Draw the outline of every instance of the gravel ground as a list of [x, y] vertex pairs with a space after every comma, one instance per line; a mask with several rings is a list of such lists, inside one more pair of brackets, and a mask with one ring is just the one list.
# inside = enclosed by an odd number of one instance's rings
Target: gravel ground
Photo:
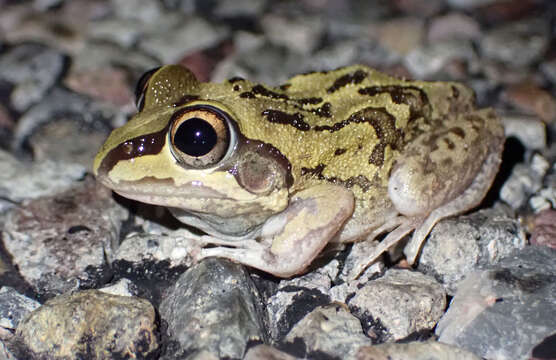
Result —
[[[0, 0], [0, 359], [477, 359], [556, 359], [556, 143], [556, 2], [545, 0], [412, 0], [382, 1], [306, 0], [294, 1], [226, 0]], [[369, 267], [359, 279], [350, 281], [349, 272], [362, 263], [374, 244], [362, 242], [328, 252], [304, 274], [285, 280], [218, 258], [194, 262], [200, 232], [181, 225], [166, 209], [121, 198], [96, 182], [92, 174], [93, 158], [112, 129], [122, 126], [136, 111], [135, 87], [142, 74], [153, 68], [170, 63], [187, 66], [200, 81], [221, 82], [236, 76], [277, 87], [295, 74], [329, 70], [360, 63], [399, 78], [461, 82], [475, 90], [477, 106], [494, 108], [504, 126], [506, 139], [501, 168], [482, 205], [468, 213], [441, 221], [432, 231], [415, 266], [411, 267], [396, 249]]]

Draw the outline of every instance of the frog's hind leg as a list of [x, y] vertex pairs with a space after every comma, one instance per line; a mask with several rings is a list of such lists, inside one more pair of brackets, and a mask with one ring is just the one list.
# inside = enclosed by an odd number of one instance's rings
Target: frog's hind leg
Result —
[[404, 253], [409, 264], [414, 264], [424, 241], [436, 223], [444, 218], [460, 214], [479, 205], [482, 200], [488, 191], [498, 170], [500, 162], [500, 157], [498, 153], [492, 153], [488, 155], [476, 177], [467, 189], [460, 195], [451, 201], [433, 210], [429, 215], [415, 230], [411, 239], [404, 248]]
[[408, 263], [413, 264], [426, 237], [437, 222], [444, 218], [465, 212], [478, 205], [486, 194], [498, 170], [501, 159], [504, 137], [503, 130], [499, 122], [490, 110], [482, 110], [464, 114], [445, 120], [436, 130], [421, 134], [407, 145], [402, 156], [392, 170], [388, 185], [388, 196], [403, 219], [399, 226], [386, 237], [369, 260], [368, 264], [372, 263], [380, 254], [395, 244], [411, 231], [415, 230], [412, 238], [404, 250]]

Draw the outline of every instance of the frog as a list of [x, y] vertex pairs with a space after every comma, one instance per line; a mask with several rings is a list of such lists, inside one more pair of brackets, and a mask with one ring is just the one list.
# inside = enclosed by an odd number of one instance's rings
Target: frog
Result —
[[403, 250], [409, 266], [414, 264], [429, 233], [440, 220], [466, 212], [478, 206], [488, 191], [499, 169], [504, 141], [504, 131], [499, 118], [492, 108], [477, 108], [473, 91], [462, 83], [410, 80], [391, 76], [364, 65], [352, 65], [329, 71], [311, 72], [294, 76], [279, 86], [269, 86], [238, 77], [221, 82], [200, 82], [186, 66], [166, 65], [146, 73], [138, 84], [136, 94], [138, 112], [124, 125], [112, 131], [94, 159], [93, 171], [98, 181], [120, 195], [137, 201], [166, 207], [179, 221], [202, 231], [201, 244], [194, 258], [220, 257], [284, 278], [303, 274], [326, 246], [381, 239], [368, 255], [368, 260], [355, 271], [354, 278], [387, 251], [404, 243]]

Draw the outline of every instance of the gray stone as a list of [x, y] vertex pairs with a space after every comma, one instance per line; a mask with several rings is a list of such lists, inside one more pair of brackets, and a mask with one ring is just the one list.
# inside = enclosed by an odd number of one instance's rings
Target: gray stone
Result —
[[121, 296], [138, 296], [139, 292], [137, 287], [130, 279], [123, 278], [114, 283], [104, 287], [98, 290], [104, 293]]
[[21, 294], [11, 287], [3, 286], [0, 290], [0, 326], [7, 329], [15, 330], [22, 318], [35, 309], [40, 306], [40, 303]]
[[480, 360], [480, 358], [472, 353], [454, 346], [435, 341], [429, 341], [425, 342], [393, 343], [381, 344], [362, 348], [357, 352], [357, 360], [404, 360], [408, 359], [415, 360]]
[[335, 260], [331, 260], [327, 265], [314, 268], [304, 275], [288, 279], [281, 280], [275, 292], [267, 299], [265, 308], [267, 313], [268, 330], [272, 339], [279, 340], [285, 336], [296, 322], [300, 320], [302, 316], [321, 304], [328, 304], [330, 301], [329, 292], [331, 289], [332, 281], [337, 275], [339, 263]]
[[469, 272], [478, 267], [496, 263], [514, 250], [523, 248], [527, 242], [524, 231], [518, 220], [508, 214], [509, 212], [501, 206], [499, 208], [482, 210], [468, 215], [442, 221], [435, 226], [424, 245], [419, 259], [418, 270], [434, 277], [444, 285], [447, 292], [452, 295], [457, 290], [458, 284]]
[[164, 13], [163, 7], [160, 2], [147, 0], [111, 0], [112, 5], [115, 12], [116, 18], [137, 20], [145, 24], [150, 24], [159, 20]]
[[556, 333], [556, 324], [554, 317], [556, 310], [556, 250], [547, 247], [529, 246], [521, 250], [516, 251], [496, 265], [490, 266], [483, 270], [471, 273], [461, 284], [447, 312], [438, 324], [436, 331], [440, 341], [467, 349], [484, 358], [505, 360], [526, 359], [532, 358], [532, 350], [547, 337]]
[[481, 36], [481, 32], [480, 25], [471, 17], [459, 12], [453, 12], [433, 19], [429, 27], [427, 37], [429, 42], [440, 41], [450, 39], [470, 39], [475, 40]]
[[453, 40], [446, 40], [418, 47], [409, 53], [404, 60], [404, 64], [415, 77], [420, 79], [429, 78], [442, 69], [450, 60], [461, 59], [473, 61], [476, 57], [473, 47], [469, 41]]
[[525, 67], [542, 58], [543, 55], [548, 47], [550, 39], [548, 23], [540, 17], [513, 23], [496, 28], [485, 34], [480, 43], [480, 48], [483, 55], [488, 58], [499, 61], [517, 67]]
[[40, 102], [33, 106], [18, 120], [12, 143], [12, 147], [16, 150], [20, 151], [24, 141], [34, 133], [38, 129], [45, 124], [54, 122], [61, 117], [67, 119], [73, 117], [79, 119], [83, 126], [87, 127], [107, 128], [108, 119], [115, 121], [119, 118], [123, 119], [126, 116], [120, 110], [107, 104], [102, 104], [91, 100], [87, 97], [70, 91], [64, 88], [54, 87]]
[[311, 54], [319, 44], [320, 39], [325, 25], [321, 17], [315, 16], [304, 16], [300, 18], [286, 18], [282, 16], [270, 14], [264, 17], [261, 22], [264, 31], [266, 36], [271, 43], [280, 46], [284, 46], [293, 52], [305, 55]]
[[347, 302], [355, 314], [365, 322], [367, 318], [372, 323], [380, 324], [385, 330], [384, 340], [399, 340], [415, 332], [432, 329], [443, 314], [446, 302], [446, 294], [442, 286], [431, 277], [420, 273], [407, 270], [390, 269], [380, 278], [368, 282]]
[[170, 268], [181, 265], [190, 267], [193, 263], [192, 253], [193, 254], [200, 249], [196, 241], [199, 237], [185, 230], [181, 230], [173, 233], [165, 234], [133, 233], [126, 237], [115, 253], [114, 260], [123, 260], [135, 263], [150, 261], [158, 262], [163, 261], [168, 261]]
[[525, 148], [533, 150], [539, 150], [544, 148], [547, 146], [546, 139], [546, 124], [537, 117], [536, 116], [516, 115], [505, 115], [501, 117], [505, 132], [507, 138], [512, 137], [516, 137]]
[[204, 350], [219, 357], [241, 358], [249, 341], [266, 341], [257, 290], [243, 267], [225, 260], [213, 258], [209, 258], [192, 267], [179, 278], [175, 285], [168, 293], [160, 305], [160, 315], [168, 324], [168, 330], [171, 340], [179, 342], [181, 349], [175, 353], [190, 353], [196, 351]]
[[131, 19], [124, 19], [118, 18], [116, 19], [108, 19], [97, 21], [95, 26], [88, 29], [89, 36], [94, 39], [109, 41], [115, 43], [124, 48], [130, 48], [139, 40], [143, 33], [144, 24], [137, 20]]
[[233, 2], [227, 1], [221, 1], [216, 3], [213, 12], [216, 16], [225, 18], [238, 17], [253, 17], [260, 16], [267, 4], [267, 0], [234, 0]]
[[69, 188], [74, 185], [77, 180], [81, 179], [85, 176], [86, 168], [78, 164], [70, 164], [62, 162], [46, 161], [34, 163], [21, 162], [17, 160], [10, 154], [0, 150], [0, 198], [7, 199], [12, 202], [19, 203], [24, 200], [37, 198], [54, 193], [60, 192]]
[[245, 355], [244, 360], [258, 360], [262, 359], [283, 360], [295, 360], [296, 358], [288, 354], [283, 352], [264, 344], [260, 344], [249, 349]]
[[86, 358], [97, 359], [120, 358], [144, 358], [158, 348], [158, 342], [156, 334], [155, 310], [149, 302], [141, 298], [111, 295], [94, 290], [87, 290], [78, 293], [61, 295], [48, 301], [43, 305], [28, 315], [20, 324], [17, 329], [16, 334], [39, 358], [58, 359], [81, 359]]
[[549, 167], [549, 162], [540, 155], [536, 154], [533, 157], [531, 164], [520, 163], [515, 165], [510, 176], [503, 185], [500, 191], [500, 198], [508, 204], [514, 209], [518, 209], [522, 206], [525, 205], [530, 195], [535, 193], [542, 188], [543, 180]]
[[64, 56], [59, 51], [37, 44], [22, 44], [11, 49], [0, 57], [0, 79], [13, 83], [15, 87], [10, 96], [12, 106], [17, 110], [21, 112], [25, 110], [45, 96], [46, 92], [53, 87], [56, 81], [61, 75], [64, 68]]
[[300, 338], [306, 346], [306, 351], [310, 353], [318, 351], [323, 352], [333, 357], [337, 357], [343, 359], [356, 359], [355, 354], [360, 347], [371, 345], [371, 340], [363, 334], [360, 320], [351, 314], [345, 305], [337, 304], [331, 304], [316, 308], [295, 325], [285, 338], [284, 341], [289, 342], [293, 342]]
[[472, 9], [476, 7], [480, 7], [492, 4], [498, 2], [502, 2], [506, 0], [447, 0], [447, 3], [454, 7], [458, 8], [467, 9]]
[[102, 276], [102, 270], [113, 257], [113, 251], [119, 238], [120, 223], [127, 217], [127, 212], [111, 198], [111, 192], [90, 180], [63, 193], [33, 200], [13, 210], [8, 214], [3, 235], [3, 243], [20, 273], [38, 292], [51, 291], [57, 293], [68, 291], [67, 286], [74, 287], [71, 283], [77, 281], [92, 287]]
[[385, 266], [382, 261], [375, 261], [372, 265], [367, 268], [364, 267], [368, 265], [369, 254], [373, 253], [374, 249], [378, 246], [379, 242], [377, 241], [361, 241], [353, 244], [351, 249], [343, 264], [342, 270], [340, 275], [340, 279], [347, 283], [352, 280], [355, 276], [359, 275], [357, 279], [359, 283], [365, 283], [369, 278], [374, 277], [384, 271]]
[[91, 169], [94, 157], [106, 139], [109, 132], [108, 128], [100, 128], [93, 125], [89, 126], [74, 118], [60, 118], [51, 122], [45, 123], [33, 129], [31, 134], [27, 139], [27, 143], [32, 150], [34, 155], [34, 160], [37, 165], [43, 162], [53, 161], [61, 163], [67, 163], [69, 167], [73, 164], [81, 164], [84, 169]]
[[178, 61], [185, 55], [201, 49], [216, 45], [225, 35], [223, 29], [217, 27], [199, 17], [193, 17], [186, 19], [182, 19], [180, 26], [170, 29], [154, 32], [149, 34], [145, 34], [139, 45], [142, 50], [158, 58], [164, 63], [174, 63]]
[[540, 66], [540, 68], [543, 73], [550, 81], [554, 86], [556, 83], [556, 59], [555, 59], [543, 62]]

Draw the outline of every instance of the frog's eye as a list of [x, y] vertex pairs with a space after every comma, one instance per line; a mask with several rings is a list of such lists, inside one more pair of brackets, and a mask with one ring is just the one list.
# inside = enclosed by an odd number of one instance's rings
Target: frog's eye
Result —
[[224, 158], [232, 149], [235, 142], [235, 137], [234, 133], [230, 131], [230, 123], [229, 116], [221, 111], [211, 106], [198, 106], [184, 109], [174, 115], [174, 119], [169, 133], [172, 151], [178, 162], [190, 167], [197, 168], [207, 168], [216, 164]]
[[160, 69], [160, 67], [156, 67], [144, 73], [139, 80], [136, 87], [135, 92], [135, 103], [138, 111], [142, 111], [145, 103], [145, 95], [148, 85], [150, 79], [154, 73]]

